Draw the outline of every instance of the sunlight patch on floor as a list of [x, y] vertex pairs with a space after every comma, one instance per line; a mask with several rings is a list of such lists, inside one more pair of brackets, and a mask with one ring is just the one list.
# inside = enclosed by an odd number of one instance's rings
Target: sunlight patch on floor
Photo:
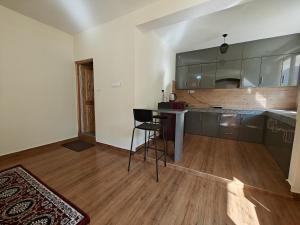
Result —
[[251, 202], [245, 197], [243, 189], [244, 189], [244, 184], [240, 181], [234, 177], [233, 181], [228, 183], [227, 186], [227, 214], [230, 219], [237, 225], [243, 224], [256, 225], [260, 225], [256, 212], [255, 205]]

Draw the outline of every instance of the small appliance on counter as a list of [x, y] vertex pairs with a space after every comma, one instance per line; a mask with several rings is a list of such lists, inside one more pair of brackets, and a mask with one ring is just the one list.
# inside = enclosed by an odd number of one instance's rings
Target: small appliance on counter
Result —
[[176, 94], [174, 93], [170, 93], [169, 96], [169, 101], [171, 102], [175, 102], [177, 98]]
[[161, 90], [162, 94], [162, 102], [169, 102], [167, 101], [171, 102], [175, 102], [177, 99], [177, 97], [175, 93], [170, 93], [168, 97], [166, 95], [165, 90]]

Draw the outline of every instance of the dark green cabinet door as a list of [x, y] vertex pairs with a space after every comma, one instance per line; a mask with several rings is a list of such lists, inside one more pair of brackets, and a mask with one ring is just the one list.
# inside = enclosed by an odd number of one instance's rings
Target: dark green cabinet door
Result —
[[241, 60], [233, 60], [231, 61], [221, 61], [217, 63], [217, 67], [216, 78], [217, 81], [224, 79], [232, 79], [230, 78], [236, 79], [240, 79], [241, 75], [241, 64], [242, 64]]
[[185, 129], [186, 133], [197, 135], [201, 135], [202, 133], [202, 116], [201, 112], [191, 111], [190, 111], [186, 114], [185, 123]]
[[290, 164], [293, 145], [294, 132], [295, 128], [281, 122], [277, 120], [270, 118], [268, 118], [267, 123], [265, 134], [265, 144], [275, 160], [283, 172], [286, 178], [288, 177], [289, 173]]
[[219, 118], [220, 118], [218, 113], [214, 113], [209, 112], [205, 113], [202, 113], [202, 134], [205, 136], [215, 137], [219, 137]]
[[265, 56], [278, 55], [288, 54], [300, 52], [300, 34], [295, 34], [297, 35], [291, 35], [279, 37], [253, 41], [245, 43], [243, 54], [243, 58], [249, 58]]
[[282, 73], [281, 86], [296, 86], [299, 84], [300, 66], [300, 54], [292, 54], [285, 56], [283, 59], [283, 66]]
[[244, 59], [242, 63], [242, 70], [241, 74], [242, 80], [241, 85], [242, 83], [242, 87], [258, 87], [259, 85], [260, 78], [261, 62], [261, 58], [253, 58], [249, 59]]
[[217, 48], [208, 48], [210, 49], [198, 50], [196, 51], [183, 53], [177, 54], [177, 66], [191, 65], [205, 63], [216, 62], [217, 58]]
[[216, 70], [217, 64], [215, 63], [210, 63], [206, 64], [202, 64], [202, 69], [200, 85], [201, 88], [214, 88], [215, 86]]
[[188, 77], [189, 73], [188, 75], [189, 70], [188, 66], [183, 66], [181, 67], [177, 67], [176, 70], [176, 89], [187, 89], [187, 83]]
[[278, 125], [280, 132], [281, 137], [280, 148], [276, 154], [277, 155], [276, 160], [284, 173], [287, 178], [289, 174], [290, 164], [291, 158], [293, 145], [294, 135], [294, 128], [284, 123], [280, 122], [278, 122]]
[[220, 117], [220, 136], [221, 138], [237, 140], [239, 135], [240, 119], [240, 115], [238, 114], [221, 114]]
[[279, 161], [276, 159], [278, 159], [281, 146], [281, 134], [278, 129], [278, 121], [274, 119], [270, 118], [267, 119], [264, 141], [264, 142], [267, 148], [273, 157], [276, 162]]
[[241, 116], [241, 124], [240, 129], [239, 140], [242, 141], [257, 143], [263, 143], [264, 128], [265, 122], [265, 116], [261, 115], [254, 115], [244, 114], [242, 115]]
[[200, 81], [202, 76], [201, 75], [201, 64], [197, 64], [199, 65], [193, 65], [189, 66], [187, 79], [186, 81], [186, 85], [188, 89], [196, 89], [200, 88]]
[[281, 82], [281, 78], [283, 61], [283, 56], [272, 56], [268, 57], [264, 57], [262, 58], [261, 71], [261, 77], [260, 86], [263, 87], [279, 87]]

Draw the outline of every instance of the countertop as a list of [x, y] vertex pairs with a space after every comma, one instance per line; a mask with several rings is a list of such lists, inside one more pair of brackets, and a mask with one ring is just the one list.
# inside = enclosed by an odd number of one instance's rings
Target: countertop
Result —
[[242, 109], [229, 109], [221, 108], [223, 109], [215, 108], [202, 108], [192, 107], [188, 107], [186, 108], [190, 111], [207, 112], [221, 113], [236, 114], [242, 114], [259, 115], [263, 115], [276, 119], [289, 125], [294, 127], [296, 126], [296, 122], [297, 112], [293, 111], [285, 110], [256, 110], [246, 109], [248, 110]]

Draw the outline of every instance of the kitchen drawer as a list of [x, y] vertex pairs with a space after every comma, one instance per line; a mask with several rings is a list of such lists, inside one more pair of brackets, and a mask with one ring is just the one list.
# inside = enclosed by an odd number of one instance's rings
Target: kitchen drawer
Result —
[[254, 128], [259, 129], [257, 128], [263, 129], [265, 125], [265, 116], [263, 115], [256, 115], [246, 114], [242, 114], [241, 117], [241, 126], [252, 128]]
[[239, 114], [221, 114], [220, 119], [220, 126], [223, 127], [239, 127], [240, 123], [240, 118], [241, 118]]
[[230, 139], [234, 140], [238, 140], [239, 134], [239, 127], [232, 127], [220, 126], [220, 138]]

